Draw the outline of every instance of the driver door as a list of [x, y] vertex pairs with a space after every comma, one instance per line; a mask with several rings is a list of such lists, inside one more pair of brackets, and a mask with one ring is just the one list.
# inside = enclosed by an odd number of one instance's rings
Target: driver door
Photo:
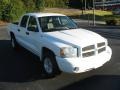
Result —
[[39, 55], [40, 47], [40, 39], [39, 41], [40, 37], [40, 33], [39, 33], [37, 21], [35, 17], [34, 16], [30, 16], [27, 27], [26, 36], [27, 40], [29, 44], [27, 45], [29, 45], [28, 48], [28, 49], [34, 53], [34, 54]]

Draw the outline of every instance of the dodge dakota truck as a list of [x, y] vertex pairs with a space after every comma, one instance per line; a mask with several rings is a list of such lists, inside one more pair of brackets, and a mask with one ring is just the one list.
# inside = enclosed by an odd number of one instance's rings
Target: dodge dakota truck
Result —
[[80, 28], [78, 28], [75, 22], [71, 19], [65, 15], [61, 14], [53, 13], [27, 13], [21, 17], [19, 22], [15, 23], [10, 23], [7, 28], [8, 28], [8, 32], [11, 39], [11, 45], [16, 51], [19, 46], [20, 45], [39, 57], [42, 64], [43, 69], [46, 75], [56, 75], [56, 74], [61, 72], [74, 73], [80, 73], [92, 70], [102, 66], [107, 62], [110, 61], [112, 55], [112, 51], [110, 47], [108, 46], [108, 42], [105, 38], [98, 34], [94, 32]]

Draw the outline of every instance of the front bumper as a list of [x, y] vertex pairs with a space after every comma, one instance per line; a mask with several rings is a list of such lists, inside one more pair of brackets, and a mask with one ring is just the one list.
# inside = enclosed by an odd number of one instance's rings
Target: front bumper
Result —
[[104, 64], [109, 61], [110, 61], [112, 55], [112, 51], [110, 47], [108, 46], [105, 52], [103, 52], [95, 56], [93, 56], [85, 58], [77, 58], [79, 57], [75, 58], [65, 58], [57, 57], [56, 55], [56, 60], [59, 67], [61, 71], [71, 73], [80, 73], [92, 70], [93, 69], [95, 69], [99, 67], [103, 66], [103, 64]]

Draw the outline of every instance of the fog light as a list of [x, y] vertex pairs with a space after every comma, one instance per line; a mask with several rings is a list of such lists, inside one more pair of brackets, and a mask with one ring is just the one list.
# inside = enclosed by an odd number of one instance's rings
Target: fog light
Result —
[[79, 67], [75, 67], [74, 70], [75, 71], [79, 71]]

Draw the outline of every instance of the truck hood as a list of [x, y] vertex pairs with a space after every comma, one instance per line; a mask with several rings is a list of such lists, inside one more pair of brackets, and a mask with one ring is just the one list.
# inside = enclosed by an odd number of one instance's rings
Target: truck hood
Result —
[[51, 40], [55, 39], [53, 40], [59, 42], [70, 45], [74, 46], [72, 45], [76, 46], [80, 46], [81, 47], [94, 44], [101, 42], [105, 42], [105, 39], [101, 36], [98, 34], [88, 30], [82, 29], [74, 29], [70, 30], [66, 30], [60, 31], [50, 32], [44, 33], [44, 37], [49, 39], [49, 40], [53, 39]]

